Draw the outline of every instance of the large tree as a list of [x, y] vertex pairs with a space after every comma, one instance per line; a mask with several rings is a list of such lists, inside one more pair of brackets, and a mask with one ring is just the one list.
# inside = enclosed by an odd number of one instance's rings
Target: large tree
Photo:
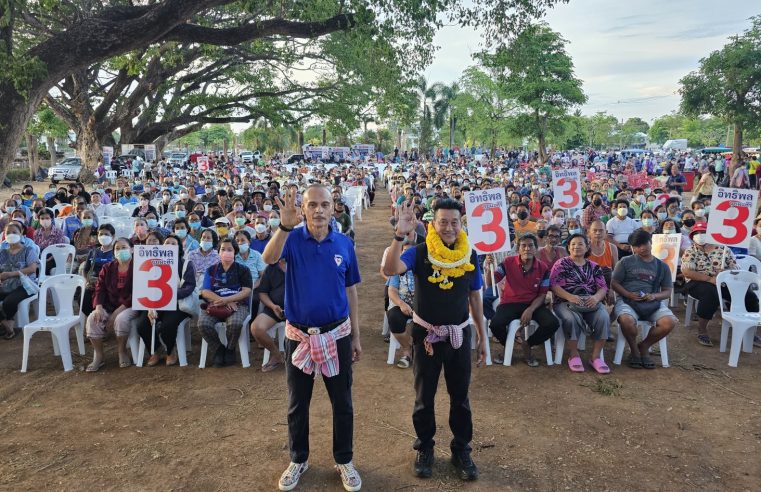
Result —
[[582, 82], [575, 76], [573, 62], [565, 47], [567, 41], [544, 22], [527, 26], [507, 46], [498, 48], [493, 52], [482, 52], [479, 56], [485, 66], [496, 72], [504, 81], [506, 90], [520, 106], [522, 110], [515, 127], [519, 135], [536, 138], [541, 162], [547, 161], [546, 138], [549, 133], [562, 133], [563, 129], [562, 121], [572, 107], [585, 103], [587, 99], [582, 89]]
[[[117, 55], [159, 47], [167, 43], [231, 46], [273, 36], [313, 38], [332, 32], [351, 29], [358, 24], [368, 25], [380, 34], [396, 35], [395, 46], [405, 51], [406, 60], [412, 67], [427, 63], [434, 30], [446, 20], [446, 14], [463, 25], [474, 25], [488, 21], [489, 33], [496, 27], [507, 30], [530, 17], [542, 15], [546, 7], [562, 0], [479, 0], [472, 2], [449, 0], [432, 4], [403, 0], [390, 0], [386, 2], [327, 0], [308, 2], [285, 0], [277, 3], [252, 0], [159, 0], [135, 3], [118, 0], [95, 2], [80, 0], [51, 0], [41, 1], [1, 0], [0, 5], [0, 107], [4, 120], [0, 128], [0, 173], [7, 168], [26, 128], [40, 102], [57, 83], [71, 75]], [[209, 23], [220, 10], [229, 13], [236, 20], [228, 25]]]
[[730, 37], [730, 41], [722, 49], [712, 52], [708, 57], [701, 59], [699, 69], [680, 79], [681, 111], [690, 116], [711, 115], [721, 118], [725, 123], [734, 125], [733, 152], [730, 173], [740, 162], [744, 128], [761, 120], [761, 15], [751, 18], [752, 26], [741, 34]]

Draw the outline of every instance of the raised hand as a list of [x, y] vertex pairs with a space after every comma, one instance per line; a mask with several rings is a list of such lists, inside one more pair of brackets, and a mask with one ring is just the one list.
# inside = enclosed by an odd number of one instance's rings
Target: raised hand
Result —
[[411, 200], [403, 203], [398, 207], [398, 219], [396, 225], [396, 234], [400, 236], [406, 235], [410, 232], [415, 229], [417, 222], [414, 212], [414, 208]]
[[279, 197], [275, 197], [275, 200], [280, 210], [281, 225], [288, 228], [292, 228], [301, 223], [302, 219], [300, 210], [296, 205], [296, 191], [292, 190], [287, 190], [283, 201]]

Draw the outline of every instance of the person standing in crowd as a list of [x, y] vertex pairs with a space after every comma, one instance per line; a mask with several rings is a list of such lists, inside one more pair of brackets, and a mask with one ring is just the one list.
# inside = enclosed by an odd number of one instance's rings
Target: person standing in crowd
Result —
[[384, 272], [387, 276], [402, 275], [411, 270], [415, 276], [415, 288], [413, 316], [413, 374], [415, 383], [416, 399], [412, 418], [417, 437], [413, 447], [417, 452], [414, 467], [415, 475], [421, 478], [428, 478], [432, 476], [436, 427], [434, 405], [439, 377], [443, 367], [450, 400], [449, 424], [454, 437], [450, 444], [452, 462], [462, 480], [475, 480], [478, 476], [478, 469], [471, 458], [472, 418], [468, 393], [470, 383], [471, 369], [469, 312], [477, 330], [477, 367], [484, 362], [486, 338], [484, 334], [481, 290], [483, 282], [476, 254], [472, 249], [462, 228], [462, 204], [450, 199], [436, 200], [433, 222], [429, 224], [425, 242], [402, 253], [402, 243], [416, 225], [413, 206], [410, 201], [400, 206], [396, 226], [396, 232], [384, 265]]
[[[549, 267], [536, 258], [538, 241], [532, 233], [517, 238], [516, 247], [519, 255], [506, 257], [502, 263], [495, 267], [492, 255], [487, 255], [484, 264], [486, 270], [494, 269], [494, 278], [496, 282], [506, 279], [500, 298], [500, 303], [490, 324], [492, 332], [502, 346], [506, 345], [508, 329], [512, 321], [520, 319], [521, 328], [526, 327], [533, 319], [538, 325], [537, 330], [526, 339], [516, 335], [516, 341], [521, 343], [524, 353], [524, 361], [531, 367], [539, 367], [539, 361], [533, 356], [532, 347], [542, 344], [552, 336], [559, 327], [559, 321], [545, 305], [546, 295], [549, 290]], [[491, 287], [491, 277], [486, 275], [486, 288]], [[501, 364], [503, 356], [496, 356], [494, 361]]]
[[[615, 305], [611, 318], [618, 321], [620, 329], [630, 348], [629, 367], [654, 369], [655, 365], [649, 356], [649, 348], [671, 332], [676, 325], [677, 320], [666, 304], [666, 300], [670, 298], [672, 289], [672, 280], [669, 267], [652, 255], [652, 245], [651, 234], [640, 229], [631, 234], [629, 241], [634, 254], [620, 260], [616, 265], [612, 277], [612, 287], [619, 297]], [[637, 344], [637, 323], [640, 319], [654, 324], [647, 337]]]
[[[583, 210], [582, 215], [582, 225], [584, 229], [588, 228], [593, 221], [601, 219], [609, 214], [609, 210], [603, 203], [602, 194], [598, 192], [593, 192], [590, 202]], [[573, 234], [570, 230], [571, 228], [569, 224], [569, 234]]]
[[[267, 244], [263, 256], [266, 263], [272, 265], [284, 258], [287, 262], [285, 303], [286, 327], [286, 375], [289, 392], [288, 426], [291, 462], [279, 480], [279, 490], [292, 490], [308, 467], [309, 445], [309, 408], [316, 373], [322, 375], [333, 408], [333, 456], [344, 487], [348, 491], [359, 491], [363, 482], [353, 463], [353, 445], [352, 362], [358, 362], [362, 351], [359, 330], [358, 301], [356, 286], [360, 281], [359, 268], [352, 241], [330, 228], [330, 221], [333, 210], [333, 201], [329, 189], [321, 185], [310, 185], [304, 193], [300, 211], [296, 205], [296, 193], [290, 189], [283, 200], [276, 198], [281, 214], [281, 223]], [[294, 230], [302, 221], [302, 213], [307, 225]]]

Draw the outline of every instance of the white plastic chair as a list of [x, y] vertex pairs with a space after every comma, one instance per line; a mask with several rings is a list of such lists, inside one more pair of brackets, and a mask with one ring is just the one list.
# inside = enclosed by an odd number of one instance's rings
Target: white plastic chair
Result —
[[160, 218], [160, 223], [162, 227], [167, 227], [168, 224], [175, 222], [178, 218], [176, 214], [172, 212], [168, 212], [170, 213], [163, 214]]
[[721, 286], [726, 285], [731, 297], [731, 302], [728, 311], [723, 302], [720, 302], [722, 321], [722, 328], [720, 342], [720, 352], [725, 352], [730, 330], [732, 330], [732, 338], [728, 366], [737, 367], [739, 360], [740, 350], [751, 354], [756, 328], [761, 321], [761, 313], [748, 313], [745, 306], [745, 297], [749, 287], [754, 284], [757, 288], [761, 283], [761, 278], [758, 274], [751, 272], [734, 270], [720, 272], [716, 278], [716, 285], [719, 299], [722, 299]]
[[[387, 364], [392, 365], [394, 364], [395, 360], [396, 351], [402, 347], [394, 336], [390, 333], [389, 350], [388, 348]], [[485, 365], [489, 366], [492, 365], [492, 361], [489, 340], [492, 335], [489, 329], [485, 328], [486, 332], [485, 337]], [[476, 340], [475, 325], [471, 317], [470, 321], [471, 331], [471, 349], [476, 350]], [[384, 330], [387, 330], [387, 321], [384, 321]], [[483, 319], [484, 327], [486, 327], [486, 318]], [[408, 323], [412, 323], [411, 319]]]
[[[268, 335], [274, 339], [276, 336], [278, 343], [278, 349], [281, 353], [285, 351], [284, 345], [285, 333], [285, 322], [283, 321], [277, 323], [270, 328], [267, 332]], [[265, 349], [263, 355], [262, 366], [266, 365], [269, 361], [271, 355], [269, 350]]]
[[738, 256], [736, 260], [737, 265], [739, 270], [745, 271], [749, 271], [757, 274], [761, 274], [761, 261], [754, 257], [749, 255], [745, 256]]
[[[192, 318], [186, 318], [179, 324], [176, 339], [176, 351], [178, 356], [179, 366], [183, 367], [187, 366], [187, 349], [189, 345], [189, 330], [188, 323]], [[143, 367], [146, 347], [144, 342], [137, 332], [137, 321], [133, 319], [129, 339], [130, 351], [137, 367]], [[156, 343], [164, 344], [157, 335]]]
[[113, 170], [108, 170], [104, 173], [106, 178], [112, 185], [115, 184], [117, 177], [117, 172]]
[[[516, 319], [511, 322], [508, 328], [503, 365], [506, 366], [511, 366], [512, 364], [515, 336], [520, 327], [520, 320]], [[553, 365], [553, 356], [550, 339], [547, 339], [544, 344], [547, 364], [549, 366]], [[526, 339], [538, 328], [538, 324], [532, 319], [528, 326], [525, 330], [524, 335]]]
[[[78, 275], [67, 274], [50, 277], [44, 282], [39, 293], [40, 299], [38, 310], [38, 318], [35, 322], [27, 324], [23, 327], [24, 340], [21, 372], [27, 372], [30, 341], [35, 332], [46, 331], [51, 333], [55, 355], [61, 355], [64, 371], [71, 371], [73, 367], [69, 337], [69, 330], [74, 326], [80, 355], [85, 355], [84, 336], [85, 317], [82, 312], [82, 307], [85, 285], [85, 279]], [[48, 292], [54, 292], [59, 301], [55, 316], [47, 316], [46, 311]], [[78, 289], [80, 291], [79, 312], [74, 315], [73, 304], [75, 295]]]
[[128, 203], [123, 205], [122, 206], [126, 212], [127, 211], [129, 216], [131, 216], [135, 209], [139, 207], [139, 203]]
[[121, 204], [117, 203], [110, 203], [105, 205], [104, 216], [111, 217], [123, 217], [131, 215]]
[[[249, 314], [244, 320], [242, 324], [241, 333], [238, 340], [238, 347], [240, 354], [242, 367], [246, 368], [250, 367], [250, 360], [249, 356], [250, 348], [250, 325], [252, 320], [251, 307], [252, 298], [249, 298]], [[223, 345], [227, 346], [226, 330], [226, 326], [224, 322], [219, 322], [215, 324], [215, 328]], [[202, 336], [201, 352], [200, 357], [199, 368], [205, 368], [208, 349], [208, 344]], [[252, 296], [257, 294], [252, 293]]]
[[[616, 350], [613, 363], [617, 365], [621, 365], [626, 344], [625, 338], [619, 324], [619, 331], [616, 340]], [[661, 361], [662, 367], [667, 368], [669, 366], [667, 337], [663, 337], [658, 343], [661, 356]], [[642, 336], [643, 339], [647, 337], [653, 326], [652, 323], [645, 321], [638, 321], [637, 326], [638, 330], [641, 330]]]
[[[555, 353], [554, 364], [558, 365], [562, 364], [564, 349], [564, 345], [566, 340], [562, 326], [555, 332]], [[577, 341], [577, 348], [581, 351], [585, 350], [586, 336], [584, 332], [581, 332]], [[604, 348], [600, 353], [600, 359], [605, 363], [604, 354]]]
[[70, 274], [72, 273], [74, 262], [76, 255], [76, 249], [74, 245], [68, 244], [54, 244], [47, 247], [41, 252], [40, 263], [39, 283], [42, 284], [48, 276], [45, 272], [48, 258], [52, 257], [55, 265], [51, 272], [51, 276], [55, 275]]
[[685, 328], [689, 327], [691, 323], [693, 314], [697, 312], [698, 304], [699, 300], [689, 295], [687, 295], [687, 301], [685, 315]]

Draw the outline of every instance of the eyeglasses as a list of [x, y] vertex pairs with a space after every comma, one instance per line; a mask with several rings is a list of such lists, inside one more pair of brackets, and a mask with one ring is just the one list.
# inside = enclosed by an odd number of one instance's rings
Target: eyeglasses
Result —
[[547, 236], [550, 238], [557, 239], [559, 239], [562, 237], [559, 235], [555, 234], [551, 234]]

